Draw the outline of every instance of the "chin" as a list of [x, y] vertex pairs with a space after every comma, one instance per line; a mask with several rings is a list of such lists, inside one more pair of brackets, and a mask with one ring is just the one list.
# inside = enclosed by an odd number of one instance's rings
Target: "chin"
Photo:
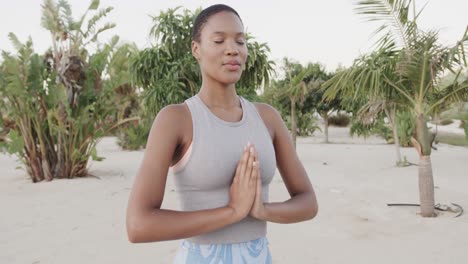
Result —
[[228, 85], [232, 84], [236, 84], [240, 79], [241, 78], [227, 78], [219, 80], [221, 83]]
[[213, 81], [220, 83], [224, 85], [228, 85], [237, 83], [241, 78], [242, 74], [242, 71], [238, 71], [240, 72], [218, 72], [211, 74], [208, 73], [204, 76], [207, 78], [212, 80]]
[[221, 76], [220, 77], [218, 80], [222, 83], [227, 84], [233, 84], [237, 83], [240, 79], [241, 77], [241, 73], [237, 73], [239, 74], [232, 74]]

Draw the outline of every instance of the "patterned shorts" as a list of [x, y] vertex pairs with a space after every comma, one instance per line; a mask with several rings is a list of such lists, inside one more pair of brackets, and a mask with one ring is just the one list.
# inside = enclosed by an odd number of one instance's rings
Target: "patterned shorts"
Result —
[[190, 242], [186, 240], [183, 240], [175, 258], [174, 264], [272, 264], [272, 259], [268, 245], [269, 243], [266, 237], [263, 237], [258, 239], [245, 242], [229, 244], [199, 244]]

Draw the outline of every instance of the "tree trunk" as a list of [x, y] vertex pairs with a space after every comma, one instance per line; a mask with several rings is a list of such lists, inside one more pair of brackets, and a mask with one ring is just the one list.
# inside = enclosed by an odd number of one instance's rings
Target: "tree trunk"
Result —
[[325, 140], [324, 142], [328, 144], [329, 142], [329, 135], [328, 131], [329, 125], [329, 118], [328, 113], [326, 113], [323, 115], [324, 123], [324, 132]]
[[418, 151], [420, 156], [420, 160], [418, 174], [420, 198], [421, 212], [422, 217], [433, 217], [436, 215], [434, 209], [435, 205], [434, 188], [433, 180], [432, 167], [430, 156], [431, 154], [431, 150], [428, 133], [427, 125], [425, 121], [425, 116], [422, 114], [418, 114], [416, 121], [416, 135], [417, 141], [413, 139], [413, 143]]
[[397, 157], [396, 165], [399, 166], [403, 165], [402, 162], [401, 156], [400, 145], [398, 134], [398, 129], [396, 119], [396, 109], [394, 106], [391, 110], [391, 112], [387, 109], [385, 109], [385, 112], [387, 116], [389, 119], [390, 126], [392, 127], [394, 143]]
[[436, 216], [434, 210], [435, 205], [434, 188], [431, 159], [430, 156], [420, 156], [419, 168], [418, 172], [419, 176], [418, 178], [419, 182], [419, 187], [421, 211], [421, 215], [424, 217], [432, 217]]
[[430, 156], [431, 154], [431, 149], [428, 130], [426, 122], [425, 117], [423, 114], [419, 114], [416, 118], [416, 138], [418, 142], [420, 145], [420, 151], [422, 156]]
[[293, 144], [295, 149], [296, 149], [296, 142], [297, 132], [296, 115], [296, 104], [294, 99], [291, 99], [291, 131]]

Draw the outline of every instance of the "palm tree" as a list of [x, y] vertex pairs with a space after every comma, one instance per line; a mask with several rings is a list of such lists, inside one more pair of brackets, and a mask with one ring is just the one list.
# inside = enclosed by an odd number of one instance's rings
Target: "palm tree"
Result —
[[369, 55], [365, 55], [360, 57], [354, 61], [353, 66], [345, 70], [340, 71], [324, 85], [324, 89], [329, 89], [325, 95], [328, 99], [336, 97], [336, 92], [341, 91], [344, 97], [357, 99], [359, 97], [359, 101], [366, 101], [357, 112], [358, 121], [365, 125], [368, 125], [376, 121], [379, 113], [384, 112], [392, 129], [395, 148], [397, 158], [396, 162], [397, 166], [403, 165], [401, 157], [400, 144], [398, 134], [398, 129], [396, 120], [397, 107], [403, 107], [400, 103], [402, 99], [401, 94], [390, 86], [383, 76], [395, 80], [399, 77], [395, 75], [395, 70], [397, 62], [397, 54], [391, 50], [379, 50]]
[[[98, 28], [98, 23], [112, 11], [114, 7], [109, 7], [98, 10], [100, 4], [100, 0], [92, 0], [88, 8], [78, 21], [75, 21], [72, 16], [71, 6], [65, 1], [44, 0], [42, 7], [43, 11], [41, 21], [42, 26], [51, 33], [52, 43], [52, 49], [48, 55], [49, 62], [57, 74], [57, 81], [62, 83], [65, 87], [68, 101], [71, 107], [76, 107], [78, 100], [78, 96], [82, 90], [86, 77], [84, 67], [88, 55], [86, 49], [88, 45], [97, 41], [99, 34], [115, 27], [115, 23], [106, 23], [102, 26]], [[95, 15], [86, 21], [87, 14], [91, 11], [95, 11]]]
[[[331, 99], [338, 90], [352, 94], [360, 93], [383, 98], [390, 92], [398, 93], [403, 108], [410, 110], [416, 120], [416, 131], [412, 142], [420, 157], [419, 168], [419, 190], [422, 216], [427, 217], [435, 216], [434, 207], [434, 190], [431, 157], [431, 147], [427, 124], [430, 115], [438, 106], [448, 102], [467, 100], [468, 96], [468, 83], [459, 81], [460, 74], [466, 66], [466, 56], [464, 51], [468, 43], [468, 27], [460, 40], [450, 47], [445, 47], [437, 43], [438, 37], [437, 32], [424, 32], [417, 27], [417, 20], [422, 10], [416, 9], [414, 0], [366, 0], [357, 2], [357, 13], [367, 16], [370, 20], [384, 22], [377, 31], [384, 34], [377, 44], [378, 55], [385, 57], [388, 52], [394, 54], [395, 66], [393, 70], [379, 74], [380, 81], [387, 85], [378, 85], [360, 86], [362, 81], [358, 76], [349, 74], [350, 78], [347, 80], [352, 84], [345, 86], [337, 86], [327, 94]], [[454, 72], [456, 77], [450, 84], [444, 86], [440, 84], [440, 78], [448, 71]], [[387, 65], [394, 63], [390, 59]]]

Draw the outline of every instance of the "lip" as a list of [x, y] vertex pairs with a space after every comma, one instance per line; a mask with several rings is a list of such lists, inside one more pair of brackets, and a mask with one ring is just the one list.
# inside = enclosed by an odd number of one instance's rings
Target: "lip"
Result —
[[227, 61], [223, 64], [228, 65], [239, 65], [239, 67], [241, 63], [239, 62], [241, 61], [236, 60], [231, 60]]
[[223, 62], [223, 66], [224, 66], [229, 70], [237, 70], [241, 68], [241, 63], [239, 61], [235, 60], [232, 60], [228, 61], [224, 63]]

